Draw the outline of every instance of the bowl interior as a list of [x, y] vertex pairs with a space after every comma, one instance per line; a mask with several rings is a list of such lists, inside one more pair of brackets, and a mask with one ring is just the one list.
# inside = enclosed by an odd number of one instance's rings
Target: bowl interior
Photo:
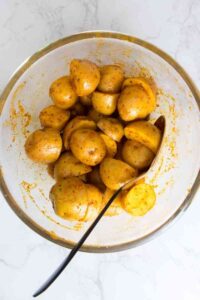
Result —
[[68, 73], [70, 60], [74, 58], [87, 58], [99, 64], [110, 64], [117, 63], [122, 65], [127, 76], [152, 76], [158, 88], [158, 104], [155, 112], [149, 117], [153, 122], [157, 116], [166, 115], [166, 134], [159, 158], [146, 179], [147, 182], [155, 186], [157, 197], [156, 206], [143, 217], [133, 217], [125, 213], [115, 217], [104, 217], [85, 243], [85, 249], [91, 251], [119, 249], [126, 245], [137, 241], [155, 231], [167, 221], [181, 206], [191, 189], [199, 171], [200, 159], [199, 110], [194, 95], [179, 73], [178, 69], [173, 68], [169, 63], [153, 51], [133, 41], [123, 40], [113, 37], [83, 36], [71, 42], [67, 39], [50, 47], [32, 58], [22, 67], [21, 74], [14, 79], [7, 89], [0, 122], [0, 157], [2, 176], [2, 184], [12, 207], [32, 227], [40, 233], [59, 243], [68, 246], [78, 241], [89, 224], [66, 221], [55, 215], [48, 197], [50, 188], [54, 184], [54, 180], [48, 175], [46, 166], [33, 163], [26, 157], [24, 150], [24, 143], [28, 133], [40, 127], [38, 115], [42, 108], [52, 103], [48, 94], [50, 83], [57, 78]]

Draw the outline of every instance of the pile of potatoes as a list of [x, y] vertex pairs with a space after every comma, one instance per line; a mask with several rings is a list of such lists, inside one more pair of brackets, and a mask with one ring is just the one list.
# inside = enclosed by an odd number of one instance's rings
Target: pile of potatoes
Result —
[[[161, 130], [157, 127], [144, 119], [156, 108], [156, 95], [154, 89], [147, 79], [139, 77], [125, 78], [122, 68], [117, 65], [107, 65], [99, 67], [91, 61], [78, 59], [73, 59], [70, 64], [70, 74], [57, 79], [50, 85], [49, 94], [53, 104], [43, 109], [40, 113], [39, 117], [42, 128], [35, 131], [26, 139], [25, 150], [29, 158], [36, 162], [48, 164], [56, 181], [50, 192], [50, 197], [56, 214], [63, 218], [71, 220], [86, 221], [94, 219], [116, 190], [121, 187], [132, 178], [136, 178], [140, 173], [148, 169], [158, 150], [162, 136]], [[107, 211], [105, 215], [112, 216], [120, 214], [123, 210], [135, 216], [142, 216], [153, 207], [156, 198], [153, 188], [143, 182], [135, 185], [129, 190], [121, 192]]]

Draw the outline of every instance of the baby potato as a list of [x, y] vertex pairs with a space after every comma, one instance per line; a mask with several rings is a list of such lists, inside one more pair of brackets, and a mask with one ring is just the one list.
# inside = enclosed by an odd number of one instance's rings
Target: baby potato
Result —
[[94, 108], [97, 112], [101, 113], [104, 115], [111, 115], [116, 109], [117, 104], [117, 100], [119, 96], [119, 94], [112, 94], [97, 92], [93, 92], [92, 99], [92, 104]]
[[124, 73], [121, 67], [117, 65], [105, 65], [100, 68], [100, 72], [101, 76], [99, 84], [97, 89], [102, 92], [107, 93], [117, 93], [120, 91], [122, 83], [124, 79]]
[[90, 173], [88, 175], [88, 182], [94, 185], [99, 188], [102, 192], [103, 191], [105, 190], [105, 186], [100, 176], [99, 170], [99, 166], [95, 166], [97, 167], [94, 167]]
[[123, 206], [126, 211], [134, 216], [142, 216], [146, 214], [154, 205], [156, 200], [156, 195], [154, 190], [153, 187], [147, 184], [143, 183], [134, 186], [127, 194], [122, 200]]
[[114, 157], [116, 155], [117, 149], [117, 144], [113, 139], [106, 135], [102, 133], [100, 133], [100, 135], [104, 141], [104, 142], [106, 146], [107, 153], [106, 154], [107, 157]]
[[77, 59], [73, 59], [70, 64], [70, 74], [75, 91], [78, 96], [86, 96], [90, 94], [95, 90], [99, 83], [100, 79], [100, 73], [98, 67], [93, 62], [86, 60]]
[[60, 78], [59, 78], [52, 83], [50, 87], [49, 94], [49, 95], [53, 101], [56, 106], [61, 108], [63, 109], [67, 109], [73, 106], [76, 102], [78, 98], [78, 97], [73, 89], [69, 76], [64, 76]]
[[100, 163], [103, 159], [106, 153], [106, 148], [105, 144], [103, 140], [99, 134], [93, 130], [89, 129], [79, 129], [74, 132], [73, 133], [70, 140], [70, 148], [75, 157], [83, 163], [90, 166], [94, 166]]
[[118, 142], [121, 140], [124, 134], [123, 126], [122, 125], [117, 119], [113, 118], [102, 118], [98, 121], [97, 126], [97, 127], [103, 131], [106, 135], [110, 137], [114, 140]]
[[77, 116], [84, 116], [86, 114], [86, 110], [84, 106], [83, 107], [82, 103], [78, 102], [77, 101], [73, 107], [72, 106], [70, 110], [71, 114], [72, 119], [73, 118]]
[[133, 168], [124, 162], [111, 158], [105, 158], [100, 165], [100, 175], [103, 182], [106, 186], [112, 190], [116, 190], [120, 188], [121, 187], [132, 178], [136, 177], [137, 175], [137, 170]]
[[53, 179], [54, 177], [54, 172], [55, 162], [53, 163], [51, 163], [47, 165], [47, 172]]
[[136, 85], [134, 86], [129, 86], [124, 89], [120, 95], [119, 99], [118, 100], [118, 109], [120, 117], [125, 121], [133, 121], [133, 120], [147, 117], [155, 108], [156, 104], [155, 100], [153, 101], [142, 87]]
[[79, 176], [90, 172], [92, 169], [91, 167], [82, 163], [75, 157], [70, 152], [66, 152], [62, 154], [55, 164], [54, 171], [54, 176], [56, 180], [57, 180], [71, 176]]
[[62, 146], [62, 140], [60, 135], [58, 131], [54, 129], [50, 128], [43, 128], [45, 129], [40, 129], [35, 131], [29, 135], [25, 143], [25, 150], [28, 157], [32, 160], [39, 163], [45, 163], [47, 164], [55, 162], [58, 158], [61, 152]]
[[[121, 202], [122, 196], [122, 191], [115, 199], [112, 203], [107, 210], [104, 215], [107, 216], [114, 216], [119, 215], [123, 211]], [[103, 195], [102, 208], [102, 210], [113, 195], [115, 191], [114, 191], [110, 189], [108, 187]]]
[[90, 95], [80, 97], [80, 102], [83, 104], [81, 105], [87, 106], [91, 106], [92, 104], [92, 95], [94, 94], [90, 94]]
[[103, 116], [103, 115], [92, 108], [88, 113], [88, 117], [92, 120], [97, 123]]
[[41, 126], [46, 127], [62, 130], [69, 119], [70, 117], [70, 112], [62, 109], [54, 105], [50, 105], [42, 110], [39, 115]]
[[126, 79], [125, 79], [123, 83], [122, 88], [123, 89], [128, 86], [134, 86], [134, 85], [142, 87], [146, 92], [154, 104], [155, 101], [156, 103], [156, 95], [155, 91], [150, 82], [150, 81], [145, 78], [141, 77], [131, 77]]
[[99, 190], [98, 188], [91, 184], [87, 184], [86, 186], [87, 190], [88, 202], [88, 208], [85, 216], [84, 221], [89, 221], [94, 220], [97, 216], [100, 210], [102, 203], [102, 194]]
[[81, 128], [96, 129], [96, 125], [94, 121], [84, 116], [77, 116], [68, 123], [64, 130], [63, 135], [63, 141], [64, 145], [67, 150], [69, 149], [69, 141], [71, 136], [74, 131]]
[[138, 122], [133, 122], [126, 126], [124, 130], [125, 135], [127, 139], [135, 140], [139, 142], [148, 148], [155, 154], [157, 153], [161, 140], [161, 131], [154, 125], [146, 121], [136, 121]]
[[75, 177], [69, 177], [58, 181], [51, 189], [50, 194], [50, 198], [52, 201], [54, 210], [57, 215], [65, 219], [72, 220], [81, 221], [85, 218], [88, 207], [88, 197], [86, 185], [79, 178]]
[[122, 150], [122, 154], [123, 160], [131, 166], [137, 169], [141, 170], [146, 168], [149, 167], [153, 160], [155, 155], [154, 154], [150, 149], [138, 142], [134, 140], [127, 140], [123, 146]]

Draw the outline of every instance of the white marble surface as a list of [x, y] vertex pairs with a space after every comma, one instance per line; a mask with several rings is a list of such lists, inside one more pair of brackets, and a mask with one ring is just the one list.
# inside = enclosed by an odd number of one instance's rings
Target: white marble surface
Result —
[[[79, 31], [100, 29], [120, 31], [134, 35], [151, 42], [163, 49], [176, 58], [189, 73], [199, 87], [200, 83], [200, 0], [192, 0], [98, 0], [0, 0], [0, 93], [8, 80], [10, 75], [23, 60], [48, 43], [65, 36]], [[58, 300], [111, 300], [131, 299], [144, 300], [200, 300], [200, 237], [199, 233], [200, 223], [200, 192], [195, 198], [192, 205], [180, 220], [166, 232], [149, 243], [131, 250], [112, 254], [93, 254], [79, 253], [68, 268], [50, 289], [40, 297], [41, 299]], [[14, 214], [0, 194], [0, 300], [30, 300], [32, 294], [55, 268], [69, 251], [45, 240], [26, 227]]]

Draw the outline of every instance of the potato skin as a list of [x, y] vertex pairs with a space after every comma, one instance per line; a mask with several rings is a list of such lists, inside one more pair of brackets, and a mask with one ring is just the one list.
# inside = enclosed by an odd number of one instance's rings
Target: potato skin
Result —
[[70, 112], [62, 109], [54, 105], [49, 105], [51, 106], [46, 107], [40, 112], [39, 117], [42, 128], [43, 127], [53, 128], [58, 130], [62, 130], [66, 124], [70, 117]]
[[117, 151], [117, 144], [113, 139], [106, 135], [102, 133], [100, 133], [101, 138], [103, 139], [106, 146], [106, 151], [107, 149], [106, 156], [109, 157], [114, 157], [116, 155]]
[[100, 113], [104, 115], [111, 115], [116, 109], [117, 104], [117, 100], [119, 96], [119, 94], [113, 94], [103, 93], [95, 91], [92, 95], [92, 104], [95, 110]]
[[63, 109], [67, 109], [73, 106], [76, 102], [78, 98], [72, 86], [69, 76], [63, 76], [54, 81], [50, 86], [49, 95], [56, 106], [61, 108]]
[[88, 198], [86, 185], [80, 179], [76, 177], [69, 177], [58, 181], [52, 188], [50, 192], [50, 198], [52, 201], [54, 210], [57, 215], [63, 218], [70, 220], [82, 221], [85, 218], [88, 206]]
[[127, 140], [123, 146], [122, 150], [122, 154], [123, 160], [131, 166], [137, 169], [141, 170], [146, 168], [149, 167], [153, 160], [155, 155], [154, 154], [150, 149], [138, 142], [133, 140]]
[[61, 152], [62, 146], [62, 140], [60, 135], [58, 131], [54, 129], [50, 128], [43, 128], [45, 129], [40, 129], [35, 131], [29, 135], [25, 143], [25, 150], [28, 157], [32, 160], [39, 163], [45, 163], [47, 164], [55, 162], [58, 158]]
[[97, 89], [102, 92], [107, 93], [117, 93], [120, 91], [122, 83], [124, 79], [124, 73], [121, 67], [117, 65], [104, 65], [106, 66], [102, 66], [100, 69], [101, 78]]
[[103, 182], [106, 186], [112, 190], [116, 190], [120, 188], [121, 187], [132, 178], [133, 178], [137, 176], [137, 170], [129, 166], [129, 165], [122, 161], [111, 158], [105, 158], [100, 165], [100, 175]]
[[54, 177], [54, 170], [55, 162], [53, 163], [51, 163], [47, 165], [47, 172], [53, 179]]
[[97, 126], [97, 127], [103, 131], [103, 132], [114, 140], [118, 142], [121, 140], [124, 134], [123, 126], [122, 125], [117, 119], [113, 118], [102, 118], [98, 121]]
[[93, 130], [89, 129], [79, 129], [74, 132], [73, 133], [70, 140], [70, 148], [75, 157], [85, 164], [90, 166], [94, 166], [98, 164], [102, 161], [105, 156], [106, 152], [106, 148], [105, 144], [103, 140], [98, 133]]
[[69, 152], [64, 152], [66, 153], [63, 153], [57, 161], [56, 161], [54, 169], [54, 176], [56, 180], [57, 180], [71, 176], [80, 176], [84, 174], [89, 173], [92, 169], [91, 167], [82, 163]]
[[80, 96], [86, 96], [92, 93], [96, 88], [99, 83], [100, 79], [100, 73], [98, 67], [93, 63], [91, 61], [78, 59], [73, 59], [70, 64], [70, 75], [72, 82], [74, 88], [77, 95]]
[[156, 195], [154, 190], [153, 187], [147, 184], [143, 183], [134, 186], [126, 195], [123, 199], [122, 202], [123, 207], [126, 211], [134, 216], [142, 216], [148, 212], [154, 205], [156, 200]]
[[126, 138], [131, 140], [135, 140], [139, 142], [148, 148], [155, 154], [156, 154], [160, 145], [162, 135], [160, 130], [154, 125], [149, 122], [145, 121], [137, 121], [129, 124], [125, 127], [124, 131]]
[[84, 221], [90, 221], [95, 219], [100, 211], [100, 210], [102, 203], [102, 194], [99, 190], [98, 188], [91, 184], [87, 184], [86, 187], [87, 189], [88, 205], [87, 211], [85, 216]]
[[68, 151], [69, 147], [69, 141], [71, 136], [74, 131], [81, 128], [96, 129], [96, 125], [94, 121], [84, 116], [77, 116], [68, 123], [65, 128], [63, 134], [63, 142], [66, 150], [67, 149]]
[[118, 102], [118, 110], [121, 118], [125, 121], [132, 121], [136, 119], [139, 119], [147, 117], [155, 108], [156, 102], [151, 100], [151, 99], [148, 95], [144, 89], [139, 86], [135, 85], [136, 86], [129, 86], [124, 89], [120, 95]]
[[[122, 196], [122, 191], [115, 199], [107, 210], [104, 215], [107, 216], [115, 216], [120, 214], [121, 212], [122, 214], [122, 206], [121, 202]], [[112, 190], [108, 188], [106, 188], [106, 190], [103, 195], [102, 206], [102, 208], [105, 207], [105, 206], [110, 199], [113, 195], [115, 191]]]
[[150, 98], [153, 103], [156, 102], [156, 94], [155, 87], [153, 87], [151, 81], [147, 79], [142, 77], [129, 77], [131, 78], [126, 78], [123, 83], [122, 88], [123, 89], [128, 86], [135, 86], [135, 85], [143, 88], [146, 92]]

